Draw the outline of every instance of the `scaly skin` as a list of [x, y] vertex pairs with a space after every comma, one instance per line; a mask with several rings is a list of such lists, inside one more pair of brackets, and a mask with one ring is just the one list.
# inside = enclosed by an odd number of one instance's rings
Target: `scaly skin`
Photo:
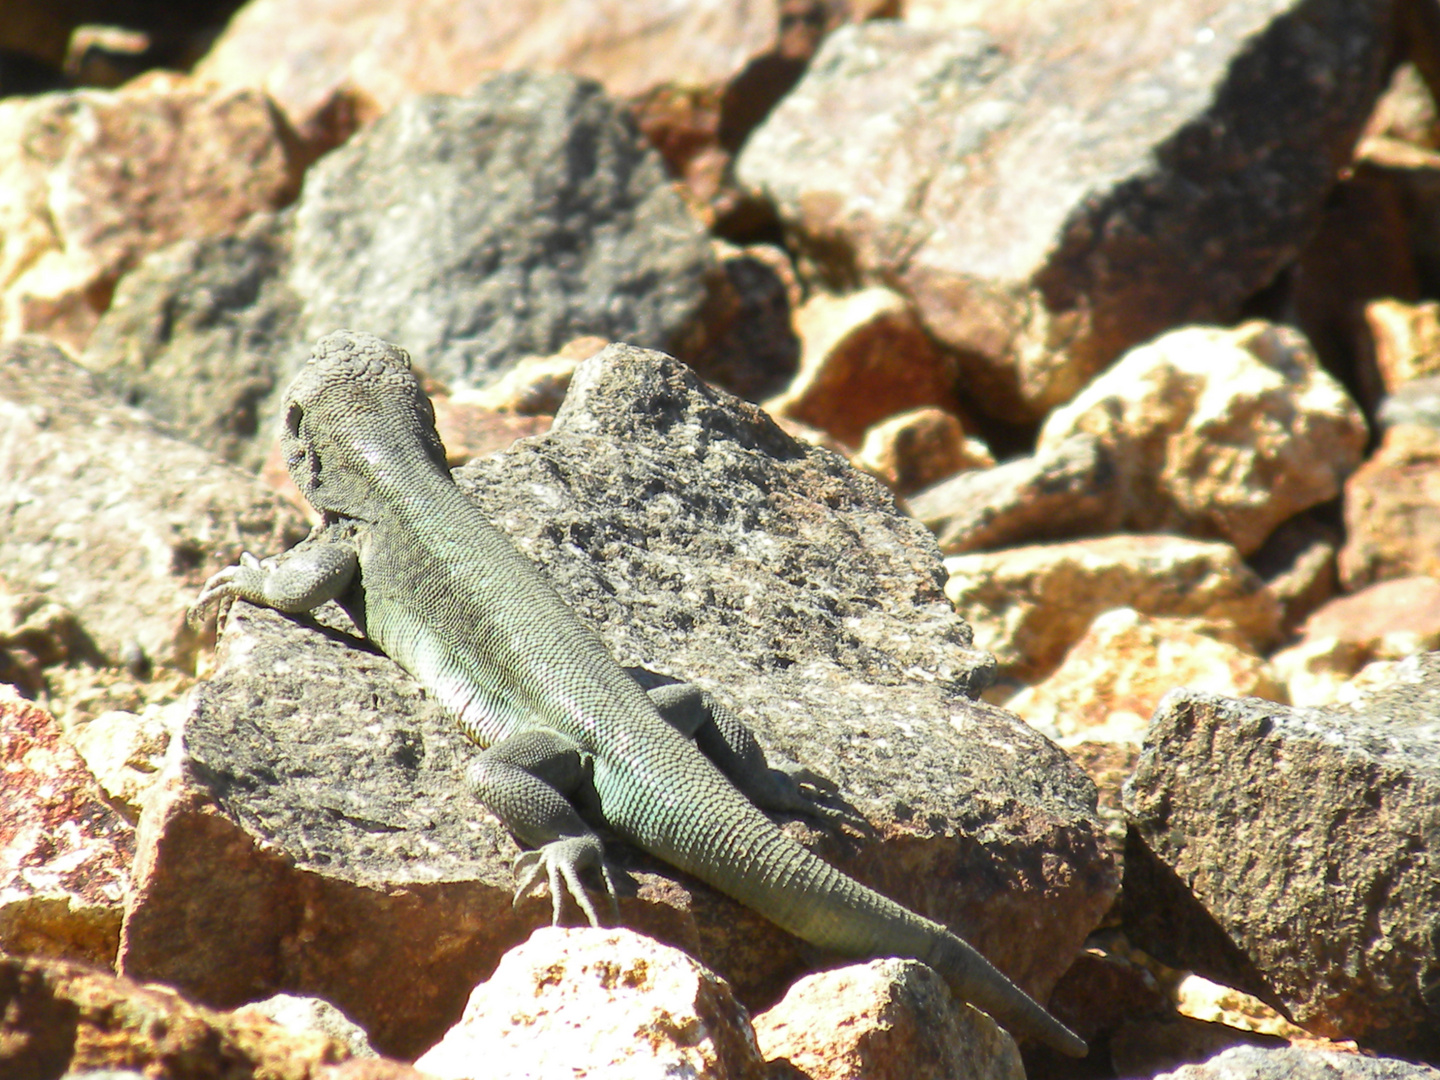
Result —
[[785, 835], [746, 796], [792, 810], [804, 802], [769, 785], [762, 755], [737, 722], [712, 710], [704, 720], [727, 721], [731, 748], [751, 764], [726, 776], [690, 739], [696, 722], [657, 702], [618, 666], [593, 630], [581, 622], [532, 563], [458, 490], [450, 476], [431, 410], [403, 351], [370, 335], [341, 330], [322, 339], [285, 396], [283, 447], [291, 475], [324, 520], [310, 538], [278, 560], [245, 563], [214, 576], [195, 606], [229, 595], [295, 613], [337, 598], [374, 642], [429, 689], [485, 750], [469, 774], [477, 793], [531, 851], [521, 858], [521, 893], [546, 876], [558, 921], [562, 893], [573, 896], [593, 923], [599, 921], [580, 880], [587, 868], [610, 882], [599, 838], [572, 805], [571, 796], [595, 809], [615, 834], [715, 887], [816, 946], [854, 957], [903, 955], [934, 966], [960, 997], [984, 1009], [1017, 1035], [1035, 1037], [1068, 1054], [1084, 1055], [1086, 1045], [957, 936], [851, 879]]

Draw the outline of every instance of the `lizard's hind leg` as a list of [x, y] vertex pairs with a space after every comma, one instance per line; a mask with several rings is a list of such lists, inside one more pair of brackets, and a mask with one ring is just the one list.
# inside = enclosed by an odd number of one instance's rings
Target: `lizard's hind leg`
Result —
[[581, 877], [587, 871], [598, 871], [614, 917], [618, 923], [618, 901], [600, 837], [581, 817], [570, 800], [590, 782], [590, 771], [577, 745], [559, 733], [538, 729], [515, 734], [491, 746], [467, 769], [467, 779], [480, 801], [498, 817], [519, 843], [530, 848], [516, 861], [517, 887], [514, 901], [517, 905], [542, 879], [548, 886], [552, 901], [552, 923], [560, 925], [564, 895], [569, 893], [593, 927], [602, 925]]

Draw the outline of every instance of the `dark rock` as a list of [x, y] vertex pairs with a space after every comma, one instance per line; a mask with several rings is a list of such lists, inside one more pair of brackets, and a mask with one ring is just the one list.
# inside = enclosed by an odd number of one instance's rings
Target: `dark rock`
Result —
[[46, 594], [72, 611], [106, 659], [191, 666], [199, 638], [184, 626], [183, 611], [207, 576], [235, 561], [242, 550], [271, 551], [306, 533], [300, 514], [243, 472], [220, 464], [206, 452], [166, 432], [143, 413], [111, 399], [92, 375], [43, 338], [22, 338], [0, 347], [0, 573], [16, 591]]
[[1021, 458], [989, 469], [966, 471], [908, 498], [911, 513], [935, 532], [940, 548], [946, 554], [991, 550], [1019, 544], [1103, 534], [1117, 528], [1123, 509], [1115, 468], [1107, 451], [1097, 438], [1082, 432], [1043, 453]]
[[266, 405], [277, 385], [283, 385], [305, 361], [305, 347], [299, 331], [300, 300], [283, 280], [289, 254], [289, 215], [257, 215], [235, 235], [184, 241], [150, 255], [122, 279], [111, 305], [87, 343], [81, 362], [109, 379], [127, 399], [228, 460], [254, 467], [263, 459], [271, 427]]
[[[988, 658], [971, 651], [969, 630], [944, 600], [939, 555], [921, 525], [899, 515], [885, 490], [832, 455], [791, 441], [757, 409], [703, 386], [679, 363], [625, 346], [613, 346], [581, 366], [552, 432], [457, 470], [457, 482], [546, 570], [563, 596], [603, 635], [621, 663], [699, 682], [738, 709], [768, 746], [824, 775], [879, 831], [865, 840], [786, 825], [847, 870], [907, 904], [956, 927], [1020, 982], [1043, 997], [1113, 897], [1115, 878], [1094, 813], [1094, 788], [1060, 752], [1010, 715], [971, 700], [988, 678]], [[217, 676], [198, 690], [184, 737], [189, 756], [183, 786], [142, 820], [141, 845], [151, 863], [127, 919], [121, 964], [136, 977], [167, 979], [217, 1003], [282, 988], [328, 997], [367, 1027], [382, 1052], [413, 1053], [438, 1036], [500, 954], [549, 918], [549, 903], [536, 898], [511, 911], [513, 842], [464, 790], [463, 761], [473, 752], [405, 674], [343, 629], [236, 605], [221, 643]], [[727, 977], [751, 1006], [772, 1000], [802, 965], [794, 940], [732, 902], [621, 844], [610, 851], [632, 880], [621, 888], [623, 921], [686, 949]]]
[[1390, 41], [1389, 1], [1299, 0], [1283, 5], [1253, 0], [1054, 2], [995, 6], [984, 18], [992, 28], [921, 29], [890, 21], [842, 28], [827, 38], [803, 79], [754, 133], [736, 164], [741, 181], [770, 195], [817, 277], [829, 284], [882, 281], [911, 295], [932, 334], [958, 351], [976, 399], [998, 416], [1033, 420], [1068, 397], [1124, 350], [1172, 326], [1225, 318], [1294, 257], [1317, 223], [1322, 205], [1379, 92]]
[[1134, 854], [1150, 853], [1160, 870], [1140, 881], [1127, 850], [1126, 912], [1172, 912], [1169, 926], [1126, 924], [1134, 943], [1174, 966], [1189, 967], [1283, 1005], [1297, 1022], [1325, 1036], [1352, 1039], [1380, 1051], [1440, 1061], [1440, 879], [1433, 854], [1440, 842], [1440, 654], [1429, 653], [1402, 662], [1393, 680], [1348, 711], [1289, 708], [1253, 699], [1239, 700], [1177, 690], [1158, 709], [1124, 802], [1133, 822]]
[[658, 156], [595, 84], [569, 76], [507, 73], [488, 78], [466, 97], [424, 96], [403, 103], [311, 169], [297, 210], [291, 283], [304, 298], [307, 338], [349, 325], [397, 340], [419, 357], [429, 375], [473, 386], [484, 386], [523, 354], [550, 355], [574, 337], [587, 334], [670, 348], [695, 319], [706, 297], [705, 277], [716, 265], [705, 236], [670, 183]]
[[1310, 614], [1331, 599], [1338, 590], [1337, 553], [1342, 540], [1339, 529], [1323, 521], [1313, 513], [1304, 513], [1288, 519], [1273, 532], [1262, 547], [1249, 558], [1250, 563], [1283, 607], [1282, 627], [1285, 632], [1295, 631]]

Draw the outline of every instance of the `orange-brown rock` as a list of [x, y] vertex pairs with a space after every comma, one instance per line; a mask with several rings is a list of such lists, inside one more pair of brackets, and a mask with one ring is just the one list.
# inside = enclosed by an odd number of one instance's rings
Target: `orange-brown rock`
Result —
[[938, 974], [916, 961], [890, 958], [814, 974], [797, 982], [780, 1002], [755, 1018], [755, 1033], [766, 1060], [782, 1059], [810, 1080], [1023, 1080], [1025, 1074], [1015, 1042], [987, 1014], [953, 999]]
[[957, 410], [955, 366], [930, 340], [907, 301], [892, 290], [876, 287], [843, 296], [816, 295], [795, 313], [795, 324], [802, 343], [800, 370], [790, 388], [766, 405], [770, 412], [823, 429], [847, 445], [859, 446], [868, 427], [897, 413], [928, 406]]
[[976, 646], [993, 652], [1003, 673], [1031, 681], [1045, 677], [1059, 665], [1067, 650], [1078, 641], [1097, 614], [1126, 605], [1148, 615], [1202, 617], [1257, 650], [1271, 644], [1277, 636], [1281, 611], [1277, 600], [1229, 544], [1151, 535], [1121, 535], [1049, 545], [1038, 545], [946, 558], [945, 565], [950, 574], [945, 592], [974, 629]]
[[1352, 591], [1374, 582], [1413, 575], [1440, 577], [1440, 430], [1425, 426], [1405, 424], [1387, 428], [1379, 448], [1345, 484], [1344, 511], [1348, 539], [1339, 554], [1339, 569], [1342, 585]]
[[1301, 640], [1274, 655], [1271, 662], [1276, 674], [1287, 684], [1290, 703], [1297, 705], [1323, 705], [1351, 700], [1366, 681], [1382, 675], [1388, 664], [1411, 655], [1440, 648], [1440, 580], [1423, 576], [1387, 580], [1330, 601], [1311, 614], [1304, 625]]
[[118, 279], [145, 254], [177, 240], [230, 232], [254, 212], [282, 207], [294, 198], [300, 179], [295, 140], [264, 95], [253, 90], [219, 90], [171, 74], [154, 74], [115, 92], [85, 91], [0, 102], [0, 333], [46, 332], [78, 350], [107, 306]]
[[167, 1080], [425, 1080], [419, 1072], [396, 1061], [352, 1059], [344, 1044], [318, 1031], [294, 1032], [262, 1017], [227, 1014], [195, 1005], [164, 986], [144, 985], [74, 962], [0, 955], [0, 1074], [10, 1080], [42, 1080], [108, 1070], [127, 1070]]
[[994, 467], [996, 461], [980, 439], [966, 437], [963, 425], [955, 415], [938, 408], [926, 407], [898, 414], [868, 428], [852, 463], [880, 479], [897, 494], [907, 495], [962, 471]]
[[1005, 706], [1039, 728], [1069, 741], [1090, 740], [1141, 742], [1153, 711], [1167, 692], [1181, 686], [1233, 696], [1256, 696], [1284, 702], [1284, 690], [1260, 656], [1214, 636], [1203, 619], [1145, 616], [1131, 608], [1118, 608], [1097, 616], [1080, 640], [1068, 650], [1059, 668], [1043, 681], [1012, 698]]
[[62, 740], [58, 723], [46, 710], [18, 698], [8, 687], [0, 687], [0, 850], [0, 951], [75, 959], [108, 966], [114, 962], [134, 851], [133, 828], [106, 803], [102, 792], [75, 751]]
[[[628, 0], [543, 0], [495, 5], [456, 4], [443, 0], [321, 0], [297, 9], [282, 0], [255, 0], [242, 8], [195, 73], [226, 86], [263, 86], [298, 127], [307, 128], [339, 95], [352, 94], [372, 114], [383, 113], [404, 97], [428, 92], [463, 93], [494, 69], [566, 71], [596, 79], [617, 97], [637, 96], [665, 83], [704, 87], [723, 85], [738, 75], [753, 58], [786, 51], [787, 28], [774, 4], [693, 3], [684, 5]], [[872, 2], [837, 5], [847, 15], [881, 6]], [[825, 23], [829, 12], [813, 5]]]
[[1385, 393], [1393, 393], [1401, 385], [1418, 378], [1440, 375], [1440, 302], [1407, 303], [1387, 298], [1369, 301], [1364, 312], [1378, 373]]
[[727, 984], [684, 953], [627, 929], [569, 929], [548, 927], [537, 930], [528, 941], [507, 953], [490, 979], [475, 989], [458, 1024], [415, 1062], [417, 1069], [443, 1080], [519, 1080], [539, 1076], [623, 1076], [646, 1080], [684, 1075], [725, 1080], [761, 1080], [767, 1073], [745, 1010], [735, 1000]]

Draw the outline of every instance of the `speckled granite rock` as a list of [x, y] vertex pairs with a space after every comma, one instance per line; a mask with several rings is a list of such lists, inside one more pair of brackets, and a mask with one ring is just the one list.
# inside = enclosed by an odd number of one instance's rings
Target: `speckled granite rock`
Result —
[[1136, 944], [1170, 964], [1194, 968], [1286, 1007], [1298, 1023], [1329, 1037], [1352, 1039], [1380, 1051], [1440, 1062], [1440, 879], [1435, 858], [1440, 832], [1440, 656], [1433, 652], [1400, 664], [1393, 680], [1347, 710], [1300, 709], [1179, 690], [1160, 704], [1124, 801], [1134, 827], [1126, 859], [1127, 928]]

